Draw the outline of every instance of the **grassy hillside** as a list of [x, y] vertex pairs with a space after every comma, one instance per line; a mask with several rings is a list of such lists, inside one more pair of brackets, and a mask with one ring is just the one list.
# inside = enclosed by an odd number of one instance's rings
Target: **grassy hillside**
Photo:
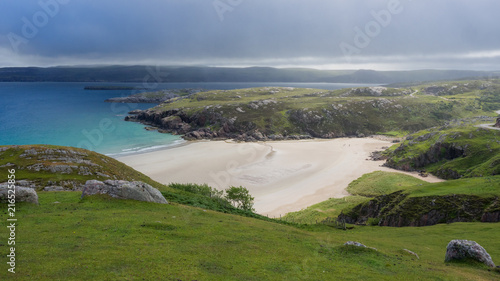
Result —
[[303, 135], [326, 138], [399, 131], [415, 131], [444, 124], [448, 121], [483, 115], [495, 116], [492, 110], [500, 108], [500, 80], [479, 80], [428, 84], [407, 88], [388, 88], [380, 87], [345, 89], [333, 91], [310, 89], [288, 88], [257, 88], [226, 91], [211, 91], [196, 94], [184, 99], [180, 99], [155, 107], [140, 114], [126, 119], [151, 124], [174, 134], [185, 134], [190, 138], [237, 138], [249, 140], [256, 139], [274, 139], [278, 136]]
[[454, 179], [464, 177], [474, 177], [500, 174], [500, 131], [492, 130], [470, 126], [454, 126], [443, 128], [434, 128], [418, 132], [407, 137], [405, 141], [398, 145], [392, 147], [386, 152], [388, 156], [387, 166], [404, 170], [425, 170], [443, 178], [450, 179]]
[[[5, 270], [6, 256], [0, 255], [0, 263], [4, 265], [0, 273], [1, 280], [258, 280], [493, 280], [499, 277], [498, 273], [489, 270], [483, 266], [460, 263], [444, 264], [444, 255], [447, 243], [453, 239], [464, 239], [475, 240], [487, 249], [494, 261], [500, 261], [500, 246], [497, 235], [500, 230], [500, 224], [463, 223], [422, 228], [399, 228], [357, 227], [348, 231], [337, 230], [326, 226], [311, 226], [306, 230], [269, 222], [220, 213], [174, 204], [165, 205], [125, 200], [116, 200], [103, 196], [93, 196], [80, 201], [80, 194], [73, 192], [40, 192], [40, 206], [18, 203], [16, 216], [18, 220], [16, 243], [17, 273], [13, 275]], [[351, 240], [360, 242], [370, 247], [375, 247], [379, 251], [343, 246], [345, 242]], [[0, 227], [5, 230], [6, 216], [2, 211]], [[7, 231], [0, 231], [0, 241], [7, 241]], [[406, 253], [401, 249], [408, 249], [417, 253], [420, 259]]]
[[344, 213], [339, 218], [344, 219], [349, 223], [366, 223], [384, 226], [424, 226], [442, 223], [463, 222], [499, 222], [500, 206], [498, 199], [500, 195], [500, 176], [494, 177], [477, 178], [454, 180], [442, 183], [426, 184], [411, 187], [404, 190], [376, 197], [370, 201], [366, 201], [352, 208], [344, 209]]
[[[268, 220], [268, 218], [249, 211], [244, 211], [236, 208], [219, 195], [214, 194], [213, 189], [206, 185], [184, 184], [177, 184], [173, 183], [167, 186], [152, 180], [145, 175], [114, 159], [98, 153], [82, 149], [69, 147], [46, 145], [24, 145], [22, 146], [0, 146], [0, 167], [16, 170], [15, 174], [18, 185], [29, 186], [42, 193], [48, 188], [59, 187], [64, 190], [80, 191], [87, 180], [97, 180], [104, 181], [109, 179], [114, 180], [141, 181], [147, 183], [161, 191], [164, 196], [168, 201], [217, 211]], [[6, 182], [8, 178], [0, 179], [0, 183]]]
[[336, 217], [345, 210], [349, 210], [358, 205], [369, 201], [374, 197], [382, 195], [386, 195], [396, 191], [408, 189], [415, 186], [419, 186], [427, 183], [414, 177], [399, 173], [395, 173], [376, 171], [362, 176], [349, 184], [347, 191], [352, 195], [342, 198], [332, 198], [311, 206], [303, 210], [286, 214], [282, 219], [289, 222], [304, 223], [309, 224], [323, 221], [327, 219]]
[[77, 148], [73, 148], [49, 145], [23, 145], [19, 146], [0, 146], [0, 167], [7, 167], [10, 169], [16, 169], [16, 179], [29, 181], [36, 185], [38, 192], [47, 186], [60, 186], [67, 190], [72, 190], [77, 189], [88, 180], [94, 179], [103, 181], [108, 179], [115, 180], [142, 181], [149, 184], [162, 191], [166, 191], [167, 187], [152, 180], [143, 174], [114, 159], [95, 152]]

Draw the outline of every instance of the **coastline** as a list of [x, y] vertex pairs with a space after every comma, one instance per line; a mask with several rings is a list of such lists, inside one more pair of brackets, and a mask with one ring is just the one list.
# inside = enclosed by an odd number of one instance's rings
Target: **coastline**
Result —
[[245, 186], [255, 198], [254, 207], [257, 213], [274, 217], [278, 217], [289, 212], [297, 211], [330, 198], [341, 198], [349, 195], [345, 190], [349, 183], [363, 175], [375, 171], [385, 171], [409, 174], [430, 182], [443, 181], [434, 177], [423, 178], [414, 173], [403, 172], [381, 166], [383, 161], [367, 160], [371, 152], [378, 150], [391, 145], [390, 141], [371, 138], [342, 138], [338, 139], [326, 139], [298, 140], [240, 143], [228, 140], [224, 141], [190, 141], [175, 147], [169, 147], [151, 152], [115, 157], [120, 161], [147, 175], [162, 184], [185, 183], [207, 184], [218, 189], [225, 189], [231, 186]]

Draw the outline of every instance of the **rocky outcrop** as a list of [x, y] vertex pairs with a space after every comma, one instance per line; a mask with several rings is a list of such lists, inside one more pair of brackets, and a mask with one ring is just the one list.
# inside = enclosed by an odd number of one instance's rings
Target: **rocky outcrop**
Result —
[[[15, 190], [15, 202], [26, 202], [36, 204], [38, 204], [38, 196], [36, 192], [33, 188], [18, 186], [16, 183]], [[0, 202], [3, 203], [8, 203], [10, 198], [9, 199], [9, 195], [13, 195], [13, 192], [9, 193], [8, 183], [4, 183], [0, 184]]]
[[[433, 132], [414, 138], [411, 136], [407, 138], [407, 142], [402, 144], [388, 156], [388, 160], [384, 165], [391, 168], [406, 171], [421, 171], [427, 166], [445, 160], [453, 160], [462, 157], [467, 157], [469, 146], [468, 144], [462, 145], [452, 142], [445, 141], [449, 135], [442, 134], [436, 142], [430, 145], [428, 149], [408, 158], [400, 159], [397, 155], [403, 155], [408, 150], [414, 149], [413, 147], [429, 140], [438, 134], [438, 132]], [[462, 173], [456, 170], [447, 168], [443, 169], [440, 168], [434, 172], [435, 175], [444, 179], [458, 179], [464, 176]], [[456, 136], [450, 136], [449, 137], [453, 138]]]
[[497, 118], [496, 122], [494, 126], [494, 127], [499, 128], [500, 128], [500, 118]]
[[82, 197], [98, 194], [106, 194], [114, 198], [123, 199], [129, 199], [133, 200], [167, 204], [166, 200], [158, 190], [149, 185], [139, 181], [132, 182], [116, 180], [108, 180], [103, 182], [95, 180], [88, 180], [83, 188]]
[[445, 257], [445, 262], [457, 261], [461, 261], [469, 259], [477, 261], [486, 265], [493, 268], [496, 267], [491, 257], [483, 247], [474, 241], [462, 240], [451, 240], [447, 246]]
[[498, 197], [491, 197], [485, 198], [477, 196], [469, 195], [428, 196], [424, 197], [410, 197], [401, 191], [387, 195], [379, 196], [365, 203], [359, 205], [347, 212], [342, 214], [338, 218], [339, 221], [345, 220], [346, 223], [355, 224], [366, 224], [369, 218], [373, 218], [378, 219], [378, 226], [402, 227], [407, 226], [427, 226], [442, 223], [465, 222], [472, 222], [476, 221], [485, 222], [500, 222], [500, 215]]
[[[177, 135], [183, 135], [184, 139], [190, 140], [209, 139], [234, 139], [238, 141], [245, 141], [249, 142], [254, 141], [281, 140], [290, 140], [309, 139], [313, 137], [309, 134], [291, 134], [285, 135], [272, 133], [268, 134], [259, 130], [254, 123], [247, 121], [238, 121], [237, 117], [226, 118], [213, 107], [208, 107], [201, 111], [191, 114], [189, 114], [182, 110], [176, 109], [159, 112], [151, 110], [142, 111], [137, 114], [127, 116], [124, 121], [130, 121], [139, 122], [159, 128], [160, 131]], [[269, 103], [254, 103], [255, 106]]]

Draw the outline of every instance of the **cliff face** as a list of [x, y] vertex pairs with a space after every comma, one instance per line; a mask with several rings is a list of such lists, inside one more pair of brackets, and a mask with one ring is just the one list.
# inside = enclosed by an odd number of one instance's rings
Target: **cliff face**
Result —
[[454, 179], [476, 177], [480, 177], [500, 174], [500, 131], [479, 128], [472, 126], [461, 126], [437, 129], [439, 128], [432, 129], [431, 132], [425, 131], [411, 135], [395, 149], [386, 151], [387, 160], [386, 166], [400, 170], [411, 171], [419, 171], [424, 170], [444, 179]]
[[158, 128], [168, 133], [184, 135], [188, 139], [234, 138], [240, 140], [294, 139], [301, 138], [331, 138], [351, 136], [358, 137], [388, 131], [414, 131], [438, 125], [449, 119], [458, 118], [478, 109], [468, 107], [458, 99], [449, 102], [433, 96], [424, 95], [415, 89], [397, 89], [381, 87], [356, 88], [331, 91], [314, 89], [266, 87], [224, 91], [218, 90], [195, 93], [178, 98], [174, 98], [151, 109], [128, 116], [125, 120], [141, 122]]
[[500, 222], [500, 203], [498, 197], [491, 197], [483, 198], [478, 196], [470, 195], [431, 196], [421, 197], [410, 197], [401, 191], [390, 194], [377, 197], [366, 203], [357, 206], [348, 212], [339, 216], [339, 220], [344, 220], [348, 223], [355, 224], [365, 224], [371, 218], [378, 220], [378, 226], [385, 226], [398, 227], [409, 226], [427, 226], [442, 223], [465, 222]]
[[228, 138], [245, 141], [279, 140], [290, 139], [300, 139], [311, 138], [309, 134], [297, 135], [298, 134], [291, 135], [273, 134], [269, 132], [262, 132], [254, 122], [248, 121], [240, 121], [237, 117], [229, 118], [211, 108], [208, 108], [197, 112], [189, 113], [183, 110], [176, 109], [157, 112], [149, 110], [143, 111], [135, 115], [127, 116], [124, 120], [139, 122], [157, 127], [162, 131], [176, 135], [184, 135], [184, 139], [228, 139]]
[[[393, 158], [389, 158], [385, 165], [391, 168], [407, 171], [416, 171], [425, 170], [425, 167], [441, 161], [447, 161], [467, 156], [467, 151], [468, 145], [462, 145], [454, 143], [447, 143], [437, 142], [429, 146], [427, 150], [405, 161], [397, 161]], [[453, 169], [438, 169], [434, 174], [439, 177], [447, 179], [457, 179], [463, 176], [461, 173]], [[408, 147], [403, 144], [394, 151], [395, 154], [405, 150]]]

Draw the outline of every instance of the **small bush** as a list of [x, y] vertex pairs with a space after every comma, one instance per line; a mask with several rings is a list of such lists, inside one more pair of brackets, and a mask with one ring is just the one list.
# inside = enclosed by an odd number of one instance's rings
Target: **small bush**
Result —
[[380, 221], [380, 218], [369, 218], [367, 221], [367, 225], [374, 226], [378, 226]]

